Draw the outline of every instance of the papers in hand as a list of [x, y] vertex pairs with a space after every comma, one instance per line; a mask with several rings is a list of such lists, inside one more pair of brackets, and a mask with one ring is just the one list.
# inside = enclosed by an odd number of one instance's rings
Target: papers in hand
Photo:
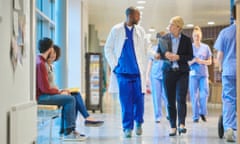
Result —
[[67, 90], [71, 93], [75, 93], [80, 92], [80, 89], [78, 88], [68, 88]]
[[160, 56], [165, 56], [163, 55], [167, 52], [165, 51], [169, 51], [168, 44], [166, 40], [161, 38], [160, 38], [158, 42], [158, 50], [157, 51], [162, 55]]

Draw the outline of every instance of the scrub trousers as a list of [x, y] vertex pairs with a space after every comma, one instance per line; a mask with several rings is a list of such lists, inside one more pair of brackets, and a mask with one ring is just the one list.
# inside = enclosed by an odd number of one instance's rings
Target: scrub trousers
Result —
[[117, 74], [117, 78], [119, 89], [119, 95], [122, 112], [122, 122], [123, 130], [132, 130], [134, 127], [134, 122], [135, 120], [136, 124], [142, 124], [144, 120], [143, 121], [144, 107], [144, 94], [142, 93], [141, 84], [141, 80], [139, 75], [119, 74]]
[[154, 111], [155, 115], [155, 119], [156, 121], [160, 121], [160, 120], [162, 116], [162, 102], [163, 100], [164, 104], [166, 111], [166, 115], [168, 118], [167, 102], [167, 100], [164, 89], [164, 84], [162, 79], [152, 78], [151, 79], [151, 86], [153, 101]]
[[223, 126], [225, 131], [230, 128], [234, 130], [238, 129], [237, 128], [236, 111], [236, 76], [222, 76], [222, 93], [223, 111]]
[[189, 89], [192, 106], [193, 115], [192, 118], [194, 120], [198, 120], [200, 116], [201, 115], [207, 116], [207, 103], [209, 94], [209, 90], [208, 77], [204, 76], [190, 76], [189, 83]]

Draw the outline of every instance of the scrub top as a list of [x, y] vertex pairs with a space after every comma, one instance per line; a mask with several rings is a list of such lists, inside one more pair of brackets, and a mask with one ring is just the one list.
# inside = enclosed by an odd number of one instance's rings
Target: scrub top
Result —
[[[195, 47], [194, 43], [192, 46], [193, 46], [193, 52], [194, 58], [199, 58], [203, 60], [207, 60], [208, 58], [212, 56], [211, 50], [210, 50], [209, 46], [203, 43], [200, 43], [200, 47], [199, 48]], [[191, 71], [190, 72], [190, 76], [209, 76], [208, 70], [208, 66], [203, 64], [202, 64], [195, 63], [190, 66]]]
[[223, 70], [222, 75], [225, 76], [236, 76], [236, 24], [233, 24], [228, 27], [223, 29], [218, 36], [218, 37], [213, 47], [219, 51], [223, 52], [223, 57], [222, 66]]
[[[157, 60], [153, 58], [150, 58], [151, 62], [152, 60], [151, 76], [153, 78], [158, 79], [162, 79], [162, 70], [163, 60]], [[158, 47], [156, 45], [155, 47], [154, 45], [153, 50], [156, 51]]]
[[140, 74], [135, 53], [134, 46], [133, 36], [134, 32], [134, 28], [133, 26], [130, 30], [126, 25], [125, 27], [126, 37], [122, 51], [121, 55], [118, 61], [118, 64], [114, 70], [115, 73], [118, 74], [125, 74], [138, 75]]

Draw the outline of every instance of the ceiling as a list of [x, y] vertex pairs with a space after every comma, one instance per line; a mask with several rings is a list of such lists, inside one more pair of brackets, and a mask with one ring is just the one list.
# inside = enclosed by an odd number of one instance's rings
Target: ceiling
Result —
[[116, 24], [125, 20], [125, 9], [130, 6], [144, 6], [144, 9], [142, 9], [142, 17], [140, 25], [142, 25], [147, 33], [155, 34], [157, 32], [149, 32], [149, 28], [153, 28], [157, 31], [165, 30], [168, 24], [171, 17], [178, 15], [183, 17], [185, 24], [192, 24], [202, 26], [207, 26], [209, 21], [214, 21], [216, 26], [217, 25], [229, 24], [230, 8], [230, 0], [144, 0], [147, 2], [144, 4], [138, 4], [137, 1], [139, 0], [88, 0], [89, 18], [89, 23], [94, 24], [96, 29], [98, 32], [98, 36], [100, 40], [105, 40], [112, 26]]

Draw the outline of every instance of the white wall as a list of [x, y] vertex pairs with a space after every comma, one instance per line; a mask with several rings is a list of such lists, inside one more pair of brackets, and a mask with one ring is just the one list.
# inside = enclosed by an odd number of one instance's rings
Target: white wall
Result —
[[84, 95], [85, 93], [85, 79], [86, 81], [85, 74], [85, 53], [87, 52], [88, 48], [88, 39], [89, 41], [88, 34], [88, 23], [89, 25], [88, 16], [89, 16], [88, 13], [88, 1], [86, 0], [82, 0], [82, 38], [81, 36], [82, 41], [81, 56], [83, 58], [81, 62], [81, 90], [82, 88]]
[[[0, 29], [1, 33], [0, 38], [0, 68], [0, 106], [1, 106], [0, 111], [0, 144], [7, 144], [7, 134], [8, 130], [7, 123], [7, 114], [12, 106], [16, 104], [24, 103], [30, 101], [31, 95], [30, 86], [31, 88], [32, 82], [30, 85], [31, 79], [30, 74], [31, 68], [34, 68], [30, 64], [31, 59], [30, 58], [30, 24], [29, 26], [30, 18], [29, 20], [30, 14], [29, 10], [30, 4], [30, 0], [25, 0], [26, 12], [27, 23], [26, 26], [26, 41], [25, 45], [26, 51], [26, 56], [23, 61], [22, 65], [18, 64], [15, 73], [13, 71], [10, 59], [10, 44], [12, 33], [12, 24], [13, 26], [12, 19], [12, 1], [6, 0], [0, 0], [0, 16], [3, 18], [0, 22]], [[32, 120], [36, 122], [36, 117], [33, 117]], [[34, 135], [37, 133], [33, 130], [32, 134]]]
[[68, 3], [68, 48], [67, 52], [68, 56], [68, 87], [78, 87], [81, 89], [81, 93], [85, 93], [85, 50], [86, 52], [88, 41], [87, 43], [88, 35], [88, 5], [87, 0], [80, 0], [82, 1], [76, 0], [69, 0]]
[[98, 36], [98, 32], [95, 27], [95, 25], [91, 24], [89, 24], [89, 52], [97, 52], [101, 53], [102, 52], [102, 48], [101, 50], [99, 39]]
[[68, 40], [69, 38], [68, 47], [68, 78], [69, 84], [68, 82], [68, 87], [79, 87], [80, 89], [81, 81], [81, 42], [82, 44], [81, 37], [81, 29], [82, 25], [81, 20], [82, 17], [81, 16], [82, 11], [81, 6], [81, 1], [79, 0], [69, 0], [68, 3]]

